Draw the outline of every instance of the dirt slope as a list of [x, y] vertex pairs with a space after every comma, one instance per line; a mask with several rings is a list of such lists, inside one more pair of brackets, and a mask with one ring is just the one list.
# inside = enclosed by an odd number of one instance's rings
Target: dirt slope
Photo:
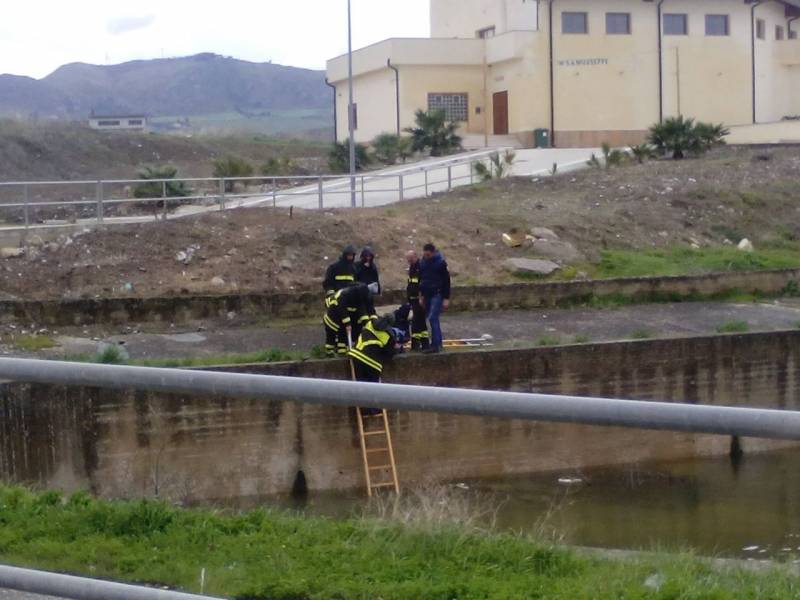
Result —
[[[290, 220], [288, 211], [267, 209], [243, 210], [186, 220], [89, 232], [56, 251], [43, 250], [36, 256], [0, 261], [0, 292], [21, 297], [41, 297], [174, 294], [239, 290], [317, 290], [324, 269], [345, 243], [374, 245], [387, 286], [398, 287], [404, 282], [403, 253], [432, 239], [444, 249], [458, 284], [513, 280], [500, 266], [504, 258], [529, 255], [530, 250], [505, 248], [499, 237], [511, 228], [550, 227], [592, 261], [606, 248], [649, 248], [688, 244], [711, 246], [749, 236], [757, 245], [800, 237], [800, 148], [748, 149], [723, 149], [702, 160], [656, 162], [610, 170], [590, 170], [538, 180], [512, 179], [458, 191], [449, 195], [377, 209], [320, 213], [296, 211]], [[195, 252], [188, 264], [175, 258], [179, 251]]]

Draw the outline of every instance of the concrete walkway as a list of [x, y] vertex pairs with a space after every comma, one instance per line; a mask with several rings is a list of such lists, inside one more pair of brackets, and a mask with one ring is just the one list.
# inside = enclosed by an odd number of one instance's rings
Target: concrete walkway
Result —
[[[446, 336], [456, 338], [476, 338], [488, 333], [493, 337], [497, 348], [530, 347], [540, 345], [609, 341], [613, 340], [710, 334], [733, 324], [745, 323], [749, 331], [764, 331], [794, 329], [800, 326], [800, 300], [777, 303], [751, 304], [715, 303], [687, 303], [639, 305], [616, 309], [572, 309], [537, 311], [509, 311], [446, 314], [443, 323]], [[277, 323], [271, 324], [248, 321], [232, 316], [231, 321], [195, 323], [189, 326], [160, 328], [152, 324], [118, 330], [94, 329], [61, 330], [56, 337], [59, 347], [44, 351], [43, 356], [95, 355], [102, 344], [121, 344], [133, 358], [220, 357], [227, 354], [255, 352], [273, 348], [306, 352], [322, 343], [322, 326], [314, 321]], [[4, 355], [25, 355], [7, 346], [1, 350]]]

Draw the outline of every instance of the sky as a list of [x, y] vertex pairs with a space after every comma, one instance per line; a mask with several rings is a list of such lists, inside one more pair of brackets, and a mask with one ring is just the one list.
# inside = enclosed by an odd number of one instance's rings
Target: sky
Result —
[[[0, 72], [42, 78], [65, 63], [114, 64], [131, 60], [183, 56], [204, 52], [210, 52], [247, 60], [322, 69], [326, 59], [347, 52], [346, 0], [164, 0], [4, 0], [0, 32]], [[426, 37], [429, 33], [428, 0], [352, 0], [354, 49], [391, 37]]]

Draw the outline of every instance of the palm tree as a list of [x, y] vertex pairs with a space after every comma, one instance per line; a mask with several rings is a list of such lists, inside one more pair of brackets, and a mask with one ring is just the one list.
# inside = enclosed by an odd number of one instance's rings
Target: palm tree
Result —
[[422, 152], [429, 150], [431, 156], [441, 156], [461, 149], [462, 138], [457, 133], [459, 125], [455, 122], [447, 122], [445, 110], [438, 109], [429, 111], [417, 110], [415, 114], [416, 127], [408, 128], [405, 131], [411, 134], [413, 151]]

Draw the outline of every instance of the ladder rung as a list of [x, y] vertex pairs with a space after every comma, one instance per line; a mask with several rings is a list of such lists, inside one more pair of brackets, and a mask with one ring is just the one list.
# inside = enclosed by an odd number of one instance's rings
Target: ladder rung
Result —
[[374, 449], [367, 449], [366, 452], [368, 454], [384, 452], [389, 452], [389, 448], [376, 448]]
[[369, 467], [369, 470], [374, 471], [382, 470], [391, 469], [391, 465], [380, 465], [382, 466], [377, 466]]
[[377, 430], [375, 431], [366, 431], [364, 432], [364, 436], [385, 435], [387, 433], [383, 430]]
[[395, 487], [395, 483], [391, 482], [387, 482], [383, 483], [377, 484], [373, 484], [369, 487], [376, 488]]
[[362, 412], [362, 418], [382, 418], [383, 416], [383, 414], [382, 413], [374, 414], [363, 414]]

